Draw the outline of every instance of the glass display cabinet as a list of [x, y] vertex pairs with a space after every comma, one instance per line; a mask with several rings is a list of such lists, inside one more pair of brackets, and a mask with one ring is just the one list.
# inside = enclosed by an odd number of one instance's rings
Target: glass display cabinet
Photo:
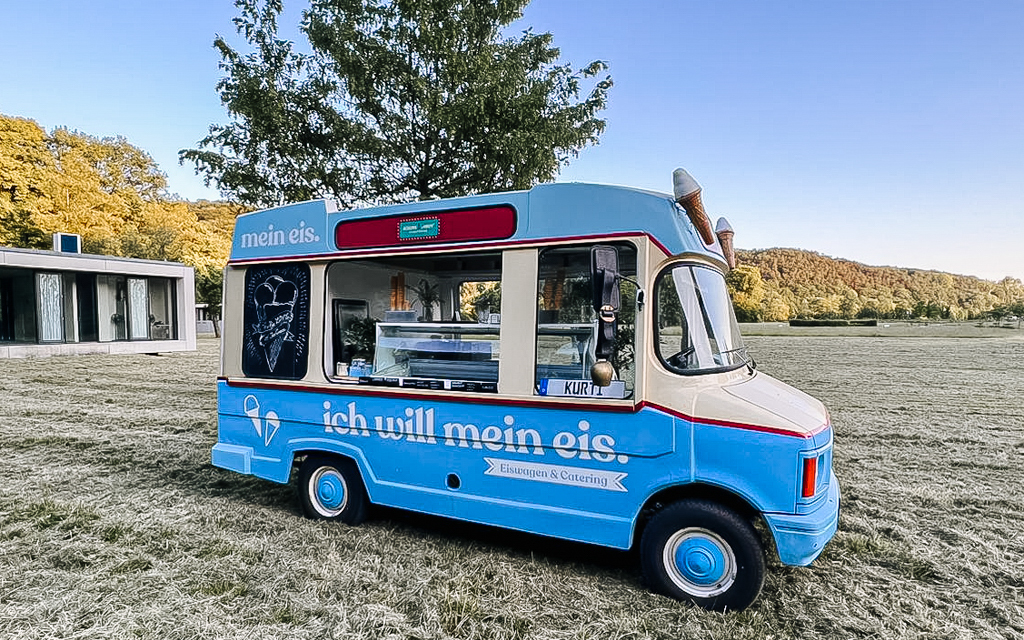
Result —
[[[371, 376], [403, 379], [407, 378], [494, 383], [498, 380], [498, 365], [501, 352], [499, 324], [473, 323], [427, 323], [421, 322], [399, 323], [379, 322], [376, 326], [376, 340]], [[594, 360], [595, 327], [591, 324], [541, 324], [537, 329], [537, 378], [588, 379], [590, 367]]]

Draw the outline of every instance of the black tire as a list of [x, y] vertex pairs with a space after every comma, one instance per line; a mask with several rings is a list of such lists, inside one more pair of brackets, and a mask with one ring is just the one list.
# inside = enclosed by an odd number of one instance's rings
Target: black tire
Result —
[[303, 512], [307, 517], [314, 519], [339, 521], [351, 525], [356, 525], [366, 520], [368, 499], [357, 465], [350, 459], [319, 454], [314, 454], [307, 457], [300, 466], [298, 477], [298, 493]]
[[720, 611], [741, 611], [757, 599], [764, 582], [765, 574], [764, 549], [760, 538], [749, 521], [720, 504], [704, 500], [685, 500], [671, 504], [657, 512], [646, 525], [641, 540], [640, 555], [644, 579], [653, 590], [679, 600], [691, 602], [706, 609]]

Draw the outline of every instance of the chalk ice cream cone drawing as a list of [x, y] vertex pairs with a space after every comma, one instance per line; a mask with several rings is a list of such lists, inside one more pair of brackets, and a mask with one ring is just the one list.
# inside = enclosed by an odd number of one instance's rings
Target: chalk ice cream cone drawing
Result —
[[297, 297], [297, 288], [295, 284], [276, 275], [268, 278], [256, 288], [254, 295], [258, 322], [252, 327], [258, 343], [263, 349], [269, 369], [275, 370], [284, 342], [293, 342], [295, 338], [290, 329], [294, 317], [293, 310]]

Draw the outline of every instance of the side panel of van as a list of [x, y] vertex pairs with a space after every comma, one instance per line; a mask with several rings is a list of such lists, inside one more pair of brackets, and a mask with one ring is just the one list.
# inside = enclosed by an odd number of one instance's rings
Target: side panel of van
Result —
[[679, 419], [654, 410], [627, 413], [519, 406], [514, 404], [438, 401], [429, 398], [339, 394], [234, 386], [222, 381], [219, 387], [220, 435], [213, 464], [282, 483], [288, 480], [294, 453], [306, 451], [329, 451], [357, 460], [371, 502], [610, 546], [629, 547], [633, 521], [652, 487], [690, 479], [689, 446], [677, 448], [678, 431], [690, 429]]
[[[798, 469], [778, 466], [801, 444], [795, 438], [701, 425], [648, 408], [632, 413], [530, 406], [510, 403], [436, 401], [432, 398], [386, 394], [323, 393], [313, 389], [267, 388], [263, 385], [221, 383], [219, 387], [220, 437], [214, 452], [214, 465], [280, 482], [288, 482], [294, 455], [307, 451], [325, 451], [347, 456], [358, 463], [369, 497], [374, 503], [619, 548], [629, 548], [637, 514], [647, 499], [661, 489], [694, 481], [741, 489], [751, 503], [766, 511], [792, 511]], [[709, 429], [720, 432], [710, 438]]]

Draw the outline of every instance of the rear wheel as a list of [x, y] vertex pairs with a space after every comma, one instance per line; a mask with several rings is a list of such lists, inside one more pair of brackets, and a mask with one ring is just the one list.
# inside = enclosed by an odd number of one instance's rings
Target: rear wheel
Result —
[[299, 498], [305, 515], [313, 519], [336, 520], [355, 526], [365, 520], [368, 501], [358, 468], [354, 462], [346, 458], [336, 457], [316, 454], [308, 456], [299, 468], [298, 487]]
[[752, 525], [735, 512], [717, 503], [701, 500], [685, 500], [670, 505], [655, 514], [648, 523], [641, 539], [641, 562], [645, 579], [652, 588], [662, 594], [712, 610], [742, 610], [751, 604], [759, 594], [764, 582], [765, 568], [763, 545]]

